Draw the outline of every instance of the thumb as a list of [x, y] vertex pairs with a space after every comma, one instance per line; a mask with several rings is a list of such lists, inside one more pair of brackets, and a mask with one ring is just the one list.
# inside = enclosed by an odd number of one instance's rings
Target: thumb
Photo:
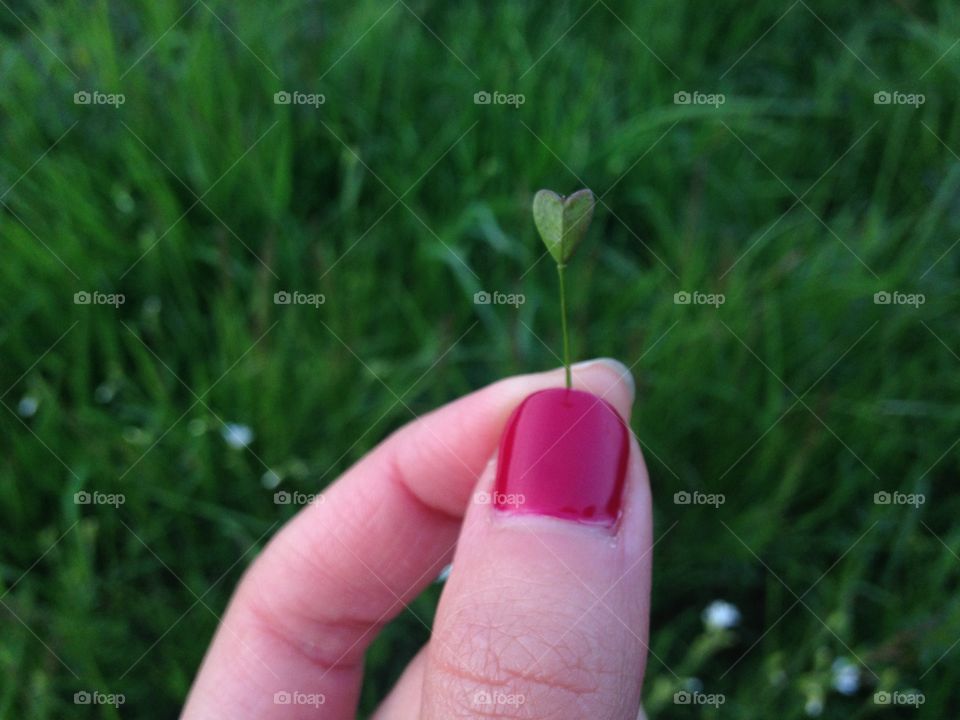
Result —
[[634, 392], [627, 375], [611, 369], [605, 387], [585, 391], [556, 389], [533, 393], [514, 411], [501, 439], [498, 456], [486, 469], [465, 520], [451, 574], [440, 603], [423, 670], [422, 718], [443, 718], [471, 716], [636, 719], [647, 652], [651, 557], [651, 505], [647, 475], [638, 446], [627, 425]]

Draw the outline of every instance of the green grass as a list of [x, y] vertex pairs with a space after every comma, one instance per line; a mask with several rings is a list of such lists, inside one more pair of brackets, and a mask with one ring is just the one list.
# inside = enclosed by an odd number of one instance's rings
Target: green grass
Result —
[[[74, 706], [73, 692], [94, 688], [126, 694], [125, 716], [175, 716], [241, 570], [293, 509], [275, 506], [260, 477], [272, 468], [286, 488], [315, 492], [396, 427], [418, 414], [504, 375], [556, 366], [560, 347], [554, 266], [541, 255], [528, 204], [540, 186], [567, 193], [586, 184], [602, 197], [589, 236], [566, 274], [574, 357], [613, 355], [634, 366], [640, 393], [633, 426], [648, 456], [656, 508], [652, 651], [645, 692], [651, 717], [802, 718], [808, 696], [824, 697], [824, 718], [946, 717], [960, 705], [957, 497], [960, 345], [956, 320], [960, 225], [959, 10], [951, 2], [855, 3], [481, 3], [223, 3], [189, 3], [9, 2], [0, 8], [0, 253], [0, 596], [0, 717], [120, 717], [113, 710]], [[369, 713], [428, 632], [406, 612], [371, 649], [362, 710]], [[672, 692], [691, 676], [727, 698], [719, 713], [672, 705]], [[715, 597], [736, 603], [744, 619], [732, 634], [705, 635], [699, 612]], [[836, 656], [863, 662], [860, 692], [850, 698], [829, 690], [830, 666]], [[926, 694], [921, 709], [889, 711], [872, 703], [875, 689], [909, 689]], [[254, 428], [251, 451], [231, 450], [220, 437], [221, 419]], [[126, 495], [120, 510], [72, 503], [81, 487]], [[324, 293], [320, 309], [273, 305], [280, 289]], [[482, 289], [524, 293], [521, 307], [474, 305], [472, 295]], [[274, 105], [278, 89], [325, 94], [321, 108]], [[875, 505], [875, 491], [924, 492], [921, 508]], [[74, 305], [73, 294], [82, 290], [125, 294], [122, 307]], [[725, 494], [721, 508], [673, 504], [680, 489]], [[122, 107], [73, 104], [75, 91], [124, 92]], [[924, 293], [920, 308], [873, 304], [875, 291]], [[873, 104], [882, 89], [925, 94], [921, 107]], [[480, 90], [525, 94], [522, 107], [473, 104]], [[726, 94], [720, 107], [673, 104], [680, 90]], [[725, 294], [721, 307], [673, 304], [681, 290]], [[413, 605], [428, 620], [438, 594], [435, 587]], [[34, 417], [16, 415], [25, 395], [40, 402]]]

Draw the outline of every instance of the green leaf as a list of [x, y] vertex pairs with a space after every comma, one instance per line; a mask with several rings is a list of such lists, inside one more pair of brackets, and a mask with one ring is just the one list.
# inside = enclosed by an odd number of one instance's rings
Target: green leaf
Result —
[[534, 198], [533, 207], [534, 222], [547, 249], [558, 264], [562, 265], [566, 263], [586, 233], [592, 218], [595, 202], [593, 193], [588, 189], [582, 189], [565, 198], [552, 191], [543, 189], [537, 192]]

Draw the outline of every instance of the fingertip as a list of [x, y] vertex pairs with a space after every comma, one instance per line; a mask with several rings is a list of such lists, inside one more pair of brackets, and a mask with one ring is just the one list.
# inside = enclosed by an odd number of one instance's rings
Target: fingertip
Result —
[[574, 379], [574, 386], [584, 390], [604, 400], [614, 407], [625, 423], [629, 424], [635, 397], [635, 383], [630, 369], [621, 362], [612, 358], [599, 358], [575, 364], [571, 369]]
[[[582, 361], [571, 365], [572, 384], [574, 388], [588, 392], [604, 400], [614, 406], [625, 422], [629, 422], [633, 403], [635, 398], [635, 382], [630, 369], [624, 363], [612, 358], [602, 357]], [[546, 371], [533, 374], [516, 376], [504, 382], [519, 383], [526, 391], [520, 399], [539, 390], [565, 386], [565, 372], [563, 366]]]
[[609, 373], [613, 382], [617, 384], [622, 383], [626, 386], [631, 395], [635, 392], [635, 384], [631, 369], [622, 362], [614, 358], [606, 357], [600, 357], [579, 362], [573, 365], [571, 369], [575, 375], [582, 373], [598, 371]]

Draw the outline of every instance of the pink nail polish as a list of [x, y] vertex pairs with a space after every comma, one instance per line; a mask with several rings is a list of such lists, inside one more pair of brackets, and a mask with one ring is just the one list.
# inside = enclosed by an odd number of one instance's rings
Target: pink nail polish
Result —
[[493, 504], [498, 510], [506, 512], [545, 515], [591, 524], [612, 526], [619, 517], [629, 451], [628, 429], [614, 408], [607, 402], [589, 393], [576, 390], [551, 389], [532, 394], [521, 403], [510, 418], [501, 439]]

